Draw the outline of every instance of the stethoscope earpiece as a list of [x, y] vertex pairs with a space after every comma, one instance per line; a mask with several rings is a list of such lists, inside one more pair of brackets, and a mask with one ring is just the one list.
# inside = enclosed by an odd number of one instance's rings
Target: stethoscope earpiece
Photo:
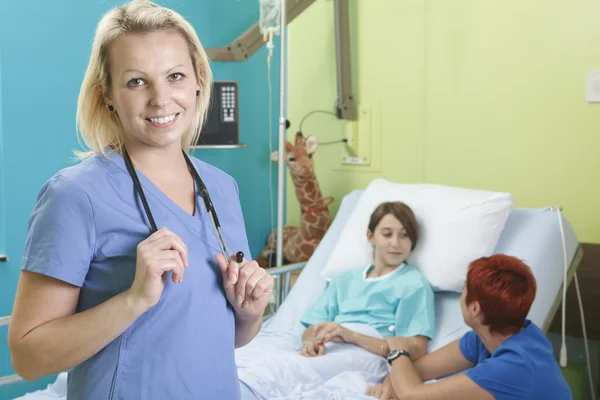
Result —
[[242, 251], [238, 251], [236, 254], [236, 261], [238, 264], [242, 262], [244, 257], [244, 253]]

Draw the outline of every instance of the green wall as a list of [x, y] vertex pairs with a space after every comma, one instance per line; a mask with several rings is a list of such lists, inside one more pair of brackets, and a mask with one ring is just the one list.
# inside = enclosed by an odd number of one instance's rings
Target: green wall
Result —
[[[582, 242], [600, 243], [600, 156], [600, 107], [585, 102], [585, 79], [587, 70], [600, 69], [600, 2], [588, 0], [559, 1], [417, 0], [350, 0], [354, 91], [359, 107], [370, 107], [372, 121], [371, 166], [345, 166], [341, 164], [342, 145], [322, 146], [315, 157], [317, 174], [324, 194], [335, 196], [334, 211], [343, 196], [352, 189], [364, 187], [375, 177], [405, 182], [426, 182], [511, 192], [517, 206], [534, 207], [560, 204]], [[290, 25], [289, 61], [289, 116], [295, 129], [302, 116], [315, 109], [332, 109], [336, 96], [333, 20], [333, 2], [318, 1]], [[304, 123], [303, 133], [316, 135], [322, 142], [343, 138], [347, 123], [318, 113]], [[298, 224], [299, 212], [292, 185], [288, 182], [288, 223]]]

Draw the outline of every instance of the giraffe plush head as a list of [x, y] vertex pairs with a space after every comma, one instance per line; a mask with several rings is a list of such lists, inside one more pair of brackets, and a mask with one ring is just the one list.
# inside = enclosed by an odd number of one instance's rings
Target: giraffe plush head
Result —
[[[287, 141], [285, 143], [285, 162], [288, 167], [290, 174], [293, 178], [300, 178], [314, 176], [314, 167], [313, 156], [317, 149], [318, 145], [317, 139], [313, 136], [308, 137], [305, 142], [301, 134], [297, 134], [296, 136], [294, 145]], [[274, 151], [271, 155], [271, 160], [274, 162], [278, 162], [278, 151]]]

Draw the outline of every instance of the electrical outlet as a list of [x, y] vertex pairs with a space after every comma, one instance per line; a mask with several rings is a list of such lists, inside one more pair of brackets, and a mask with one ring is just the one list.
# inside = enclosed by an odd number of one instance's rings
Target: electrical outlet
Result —
[[371, 109], [369, 106], [358, 106], [357, 121], [352, 121], [346, 124], [346, 136], [347, 142], [345, 147], [342, 151], [342, 164], [349, 165], [370, 165], [371, 161], [371, 130], [372, 126]]
[[600, 102], [600, 71], [594, 70], [596, 71], [588, 71], [586, 79], [586, 101], [589, 103], [593, 103]]

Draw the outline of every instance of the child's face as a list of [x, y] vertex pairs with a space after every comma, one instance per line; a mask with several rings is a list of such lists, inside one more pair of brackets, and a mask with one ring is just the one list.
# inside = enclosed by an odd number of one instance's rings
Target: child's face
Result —
[[374, 248], [374, 254], [375, 262], [385, 267], [396, 267], [405, 262], [411, 252], [412, 242], [406, 231], [398, 219], [393, 214], [389, 214], [383, 217], [372, 233], [368, 231], [367, 234], [369, 241]]

